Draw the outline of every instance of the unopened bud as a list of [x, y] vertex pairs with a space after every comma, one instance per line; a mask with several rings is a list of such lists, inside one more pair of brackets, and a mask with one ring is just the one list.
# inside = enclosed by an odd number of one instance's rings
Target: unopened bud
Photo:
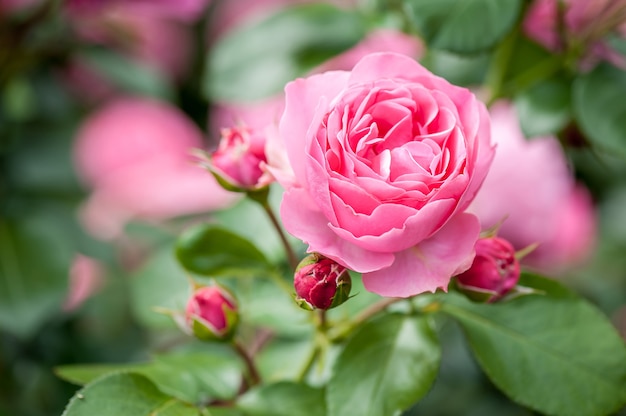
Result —
[[457, 287], [472, 299], [485, 302], [493, 302], [499, 300], [516, 286], [520, 276], [520, 266], [515, 256], [515, 249], [507, 240], [497, 237], [478, 239], [475, 247], [476, 255], [471, 267], [465, 272], [457, 276]]
[[188, 326], [196, 337], [203, 340], [210, 340], [229, 339], [237, 325], [238, 321], [238, 316], [236, 303], [234, 298], [230, 292], [219, 286], [216, 285], [197, 288], [189, 300], [186, 309], [185, 318]]
[[261, 165], [266, 162], [265, 147], [266, 140], [265, 136], [245, 126], [222, 129], [220, 142], [217, 150], [211, 155], [209, 168], [221, 184], [227, 189], [235, 191], [248, 191], [264, 185], [260, 183], [263, 172]]
[[296, 300], [301, 307], [311, 310], [316, 309], [326, 310], [337, 306], [346, 301], [349, 297], [351, 286], [351, 278], [346, 268], [334, 261], [315, 253], [308, 256], [301, 261], [297, 267], [294, 278], [294, 285], [296, 292]]

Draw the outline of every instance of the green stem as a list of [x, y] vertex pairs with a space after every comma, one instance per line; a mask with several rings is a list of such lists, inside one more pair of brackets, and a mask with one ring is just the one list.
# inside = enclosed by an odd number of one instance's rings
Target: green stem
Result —
[[234, 340], [232, 344], [234, 348], [237, 353], [243, 360], [246, 367], [246, 371], [245, 384], [242, 386], [241, 393], [245, 392], [249, 388], [258, 384], [261, 382], [261, 378], [255, 363], [254, 362], [252, 357], [239, 341]]
[[513, 30], [505, 37], [494, 52], [486, 77], [485, 82], [489, 91], [489, 99], [486, 106], [492, 106], [490, 105], [503, 95], [502, 87], [517, 42], [518, 34], [518, 30]]
[[294, 271], [298, 264], [297, 258], [291, 246], [288, 241], [286, 236], [277, 218], [274, 213], [269, 204], [266, 200], [265, 202], [260, 202], [263, 208], [271, 222], [277, 232], [286, 252], [289, 264]]
[[311, 370], [315, 362], [321, 354], [322, 350], [320, 343], [316, 341], [314, 346], [306, 360], [304, 365], [296, 377], [296, 382], [303, 382]]

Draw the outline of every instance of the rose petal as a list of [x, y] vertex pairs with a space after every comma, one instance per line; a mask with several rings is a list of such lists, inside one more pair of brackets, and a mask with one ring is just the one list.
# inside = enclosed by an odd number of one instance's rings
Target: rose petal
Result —
[[304, 189], [300, 188], [292, 188], [284, 193], [280, 211], [284, 226], [288, 232], [309, 244], [308, 252], [318, 252], [329, 258], [350, 269], [359, 272], [373, 271], [391, 265], [394, 260], [394, 255], [390, 253], [382, 253], [370, 252], [341, 239], [329, 227], [328, 221], [319, 210], [317, 210]]
[[377, 80], [395, 78], [407, 80], [414, 80], [421, 76], [432, 77], [433, 75], [412, 58], [402, 55], [392, 53], [383, 52], [379, 53], [374, 53], [366, 56], [356, 64], [352, 71], [349, 81], [349, 85], [371, 82]]
[[285, 88], [286, 98], [285, 110], [281, 119], [279, 126], [280, 135], [283, 139], [296, 178], [302, 183], [306, 183], [305, 176], [306, 143], [309, 126], [316, 125], [312, 122], [316, 117], [320, 100], [325, 97], [327, 102], [335, 98], [346, 85], [349, 73], [341, 71], [332, 71], [322, 74], [314, 75], [306, 79], [298, 79], [287, 84]]
[[472, 214], [460, 214], [452, 219], [432, 237], [422, 242], [418, 245], [396, 254], [396, 260], [390, 267], [380, 270], [363, 274], [363, 282], [367, 290], [388, 297], [407, 297], [428, 291], [433, 292], [440, 288], [446, 289], [450, 279], [454, 275], [460, 273], [469, 267], [474, 256], [474, 245], [478, 238], [480, 231], [480, 225], [478, 219]]
[[[378, 235], [365, 235], [359, 236], [351, 230], [360, 230], [367, 229], [375, 220], [368, 216], [355, 215], [352, 222], [349, 226], [350, 230], [329, 225], [332, 230], [343, 239], [364, 249], [380, 252], [395, 252], [404, 250], [429, 237], [443, 225], [453, 211], [456, 205], [456, 200], [449, 199], [431, 202], [406, 220], [402, 226], [390, 229], [386, 232]], [[387, 205], [382, 205], [378, 208], [382, 214], [388, 214]], [[377, 214], [375, 209], [373, 217]], [[382, 219], [384, 215], [377, 217]]]

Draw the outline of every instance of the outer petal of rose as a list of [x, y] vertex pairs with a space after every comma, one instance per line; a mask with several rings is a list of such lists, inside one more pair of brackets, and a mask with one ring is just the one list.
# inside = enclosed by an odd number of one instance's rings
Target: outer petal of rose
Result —
[[491, 139], [491, 124], [489, 114], [486, 108], [482, 103], [478, 103], [480, 118], [480, 122], [472, 147], [473, 154], [468, 155], [468, 169], [471, 175], [471, 181], [465, 193], [460, 201], [458, 209], [465, 210], [477, 194], [489, 171], [496, 153], [496, 146]]
[[384, 52], [367, 55], [356, 64], [351, 73], [349, 81], [349, 85], [365, 83], [382, 79], [386, 79], [399, 78], [407, 80], [414, 80], [422, 76], [432, 77], [433, 76], [428, 70], [423, 67], [414, 59], [407, 56], [394, 53]]
[[285, 88], [286, 97], [285, 110], [279, 124], [279, 135], [285, 146], [288, 156], [296, 177], [301, 183], [305, 184], [306, 147], [307, 133], [311, 125], [311, 120], [315, 119], [319, 104], [324, 96], [326, 104], [337, 96], [346, 86], [349, 72], [341, 71], [330, 71], [325, 73], [309, 77], [305, 79], [298, 79], [287, 84]]
[[[434, 201], [426, 205], [405, 221], [401, 228], [393, 228], [386, 232], [380, 235], [364, 235], [359, 237], [355, 236], [346, 229], [330, 225], [334, 232], [345, 240], [359, 246], [366, 250], [390, 252], [399, 252], [415, 245], [439, 233], [438, 228], [442, 227], [447, 218], [449, 218], [456, 206], [456, 201], [451, 199]], [[394, 212], [386, 209], [381, 212]]]
[[474, 215], [462, 213], [452, 219], [439, 231], [435, 235], [416, 246], [396, 254], [396, 260], [390, 267], [372, 272], [363, 274], [363, 282], [367, 290], [388, 297], [407, 297], [428, 291], [433, 292], [440, 288], [446, 288], [452, 276], [461, 272], [471, 264], [471, 260], [474, 256], [474, 245], [478, 238], [480, 231], [480, 225], [478, 219]]
[[394, 255], [390, 253], [378, 253], [362, 249], [341, 239], [329, 228], [328, 221], [321, 212], [317, 209], [304, 189], [295, 187], [283, 193], [283, 199], [280, 210], [281, 217], [286, 230], [293, 235], [301, 239], [310, 246], [308, 252], [318, 252], [357, 272], [367, 272], [387, 267], [393, 263]]

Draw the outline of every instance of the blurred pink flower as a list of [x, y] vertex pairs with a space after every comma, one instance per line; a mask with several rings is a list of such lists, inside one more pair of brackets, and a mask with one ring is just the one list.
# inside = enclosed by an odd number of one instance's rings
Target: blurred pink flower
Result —
[[545, 137], [528, 140], [523, 136], [514, 109], [509, 103], [500, 102], [491, 107], [492, 136], [497, 145], [496, 154], [491, 169], [469, 210], [479, 216], [483, 230], [490, 227], [505, 219], [497, 235], [508, 240], [519, 250], [538, 242], [539, 247], [521, 261], [526, 264], [548, 271], [556, 271], [585, 258], [590, 252], [593, 246], [595, 230], [595, 215], [592, 203], [582, 186], [576, 184], [560, 144], [554, 137]]
[[104, 270], [102, 265], [95, 259], [79, 254], [77, 254], [74, 258], [69, 271], [69, 290], [63, 306], [63, 310], [71, 311], [76, 309], [86, 300], [99, 290], [103, 283], [104, 279]]
[[123, 54], [141, 64], [150, 66], [158, 71], [164, 77], [175, 80], [179, 79], [185, 75], [190, 61], [193, 41], [190, 29], [182, 20], [176, 19], [176, 15], [167, 13], [167, 9], [160, 9], [154, 5], [149, 7], [151, 3], [123, 1], [117, 2], [104, 2], [98, 7], [94, 6], [86, 11], [87, 7], [91, 4], [72, 7], [68, 6], [68, 16], [72, 25], [80, 36], [86, 41], [111, 48]]
[[172, 18], [188, 21], [199, 18], [211, 0], [66, 0], [64, 7], [71, 13], [84, 16], [96, 13], [100, 13], [110, 7], [132, 7], [137, 13], [145, 12], [153, 14], [157, 14], [163, 17]]
[[609, 32], [616, 32], [623, 37], [626, 26], [626, 0], [564, 0], [560, 6], [559, 0], [535, 0], [530, 6], [524, 19], [523, 28], [527, 36], [552, 51], [562, 51], [570, 45], [577, 47], [583, 46], [585, 49], [580, 62], [582, 69], [589, 69], [600, 59], [604, 59], [621, 68], [626, 68], [626, 57], [609, 47], [604, 38]]
[[21, 12], [33, 8], [37, 6], [43, 2], [43, 0], [0, 0], [0, 17], [4, 14], [20, 13]]
[[202, 147], [202, 132], [176, 108], [166, 103], [144, 98], [120, 98], [109, 103], [86, 119], [76, 137], [75, 160], [77, 171], [86, 183], [93, 188], [93, 192], [83, 209], [82, 216], [87, 228], [100, 238], [113, 238], [119, 235], [124, 224], [131, 219], [161, 220], [176, 216], [224, 208], [234, 202], [236, 196], [223, 190], [209, 173], [195, 165], [190, 154], [191, 149]]

